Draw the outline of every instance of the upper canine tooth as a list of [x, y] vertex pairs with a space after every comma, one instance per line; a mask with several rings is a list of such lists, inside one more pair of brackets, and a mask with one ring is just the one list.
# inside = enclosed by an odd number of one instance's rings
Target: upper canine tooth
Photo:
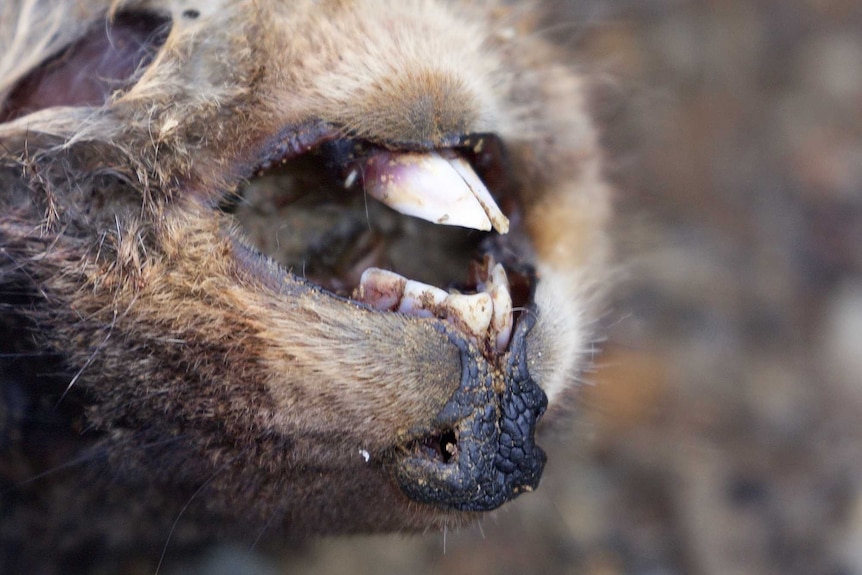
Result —
[[464, 180], [466, 184], [474, 194], [475, 198], [481, 205], [492, 225], [497, 232], [501, 234], [506, 234], [509, 229], [509, 221], [505, 216], [497, 205], [487, 188], [466, 160], [458, 155], [449, 160], [452, 166]]
[[493, 310], [493, 305], [491, 297], [487, 292], [468, 295], [454, 294], [448, 296], [444, 303], [444, 307], [447, 313], [447, 319], [457, 324], [462, 324], [465, 329], [479, 341], [484, 340], [492, 320]]
[[499, 209], [487, 189], [466, 161], [459, 157], [445, 158], [436, 152], [418, 153], [399, 153], [379, 151], [367, 159], [365, 165], [365, 188], [368, 194], [396, 210], [402, 213], [440, 224], [460, 226], [487, 231], [493, 227], [503, 234], [508, 230], [508, 221]]

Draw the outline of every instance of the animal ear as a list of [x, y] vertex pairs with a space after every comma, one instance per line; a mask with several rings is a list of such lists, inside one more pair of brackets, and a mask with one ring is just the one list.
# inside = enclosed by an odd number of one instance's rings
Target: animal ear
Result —
[[172, 22], [169, 17], [151, 12], [136, 11], [107, 15], [87, 28], [82, 35], [28, 72], [9, 90], [7, 98], [0, 103], [0, 123], [8, 121], [47, 108], [58, 106], [99, 106], [105, 103], [115, 91], [127, 88], [152, 61], [169, 34]]

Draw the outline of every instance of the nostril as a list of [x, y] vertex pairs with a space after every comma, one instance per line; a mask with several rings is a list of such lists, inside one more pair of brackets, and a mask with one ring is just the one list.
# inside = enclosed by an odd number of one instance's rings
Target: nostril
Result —
[[454, 430], [448, 430], [441, 435], [440, 440], [440, 450], [444, 463], [448, 463], [458, 452], [457, 441]]
[[436, 459], [444, 463], [449, 463], [451, 459], [458, 454], [457, 438], [454, 430], [449, 429], [438, 434], [429, 435], [420, 442], [422, 448], [430, 458]]
[[[526, 338], [535, 321], [535, 314], [524, 314], [515, 328], [509, 351], [502, 365], [493, 365], [454, 332], [450, 338], [462, 351], [462, 384], [437, 416], [438, 429], [414, 441], [396, 462], [395, 472], [399, 486], [408, 497], [419, 502], [462, 511], [489, 511], [538, 486], [546, 460], [545, 454], [535, 442], [535, 431], [539, 418], [547, 403], [547, 396], [530, 376], [526, 356]], [[498, 392], [499, 383], [504, 390]]]

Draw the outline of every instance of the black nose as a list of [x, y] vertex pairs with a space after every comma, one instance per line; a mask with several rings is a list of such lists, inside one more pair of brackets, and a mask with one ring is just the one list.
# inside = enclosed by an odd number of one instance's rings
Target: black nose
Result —
[[461, 385], [438, 416], [435, 427], [443, 431], [432, 437], [440, 444], [429, 450], [429, 441], [422, 442], [397, 464], [396, 473], [401, 489], [413, 500], [464, 511], [485, 511], [494, 509], [524, 492], [534, 490], [538, 485], [546, 459], [545, 452], [534, 442], [535, 426], [547, 407], [547, 396], [528, 374], [526, 356], [527, 334], [533, 323], [531, 314], [524, 314], [516, 327], [509, 353], [501, 367], [492, 366], [458, 334], [451, 334], [453, 342], [461, 349], [462, 375]]

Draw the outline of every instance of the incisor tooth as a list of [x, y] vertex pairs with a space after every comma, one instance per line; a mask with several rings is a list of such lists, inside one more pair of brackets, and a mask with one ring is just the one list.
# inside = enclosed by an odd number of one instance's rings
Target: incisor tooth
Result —
[[359, 284], [353, 293], [353, 298], [381, 311], [394, 311], [416, 317], [435, 317], [446, 320], [478, 343], [487, 342], [498, 353], [503, 353], [508, 345], [513, 325], [512, 304], [507, 276], [502, 265], [496, 264], [488, 274], [488, 279], [480, 286], [481, 292], [474, 294], [450, 294], [440, 288], [410, 279], [390, 271], [377, 268], [368, 268], [363, 272]]
[[439, 224], [460, 226], [487, 231], [493, 227], [500, 233], [508, 232], [508, 221], [497, 206], [487, 189], [466, 161], [459, 156], [445, 157], [436, 152], [420, 153], [398, 153], [381, 151], [374, 154], [366, 160], [364, 172], [365, 188], [368, 194], [399, 212]]
[[407, 280], [404, 288], [400, 306], [398, 310], [400, 312], [419, 317], [430, 317], [434, 315], [440, 304], [444, 302], [448, 295], [445, 291], [439, 288], [413, 280]]
[[480, 341], [484, 340], [491, 322], [493, 313], [493, 306], [491, 297], [487, 292], [468, 295], [456, 294], [449, 295], [442, 306], [447, 312], [447, 318], [455, 323], [461, 323], [466, 330]]
[[393, 272], [377, 268], [368, 268], [362, 273], [358, 287], [354, 290], [353, 298], [369, 305], [378, 310], [385, 311], [392, 311], [396, 310], [402, 298], [407, 279]]

